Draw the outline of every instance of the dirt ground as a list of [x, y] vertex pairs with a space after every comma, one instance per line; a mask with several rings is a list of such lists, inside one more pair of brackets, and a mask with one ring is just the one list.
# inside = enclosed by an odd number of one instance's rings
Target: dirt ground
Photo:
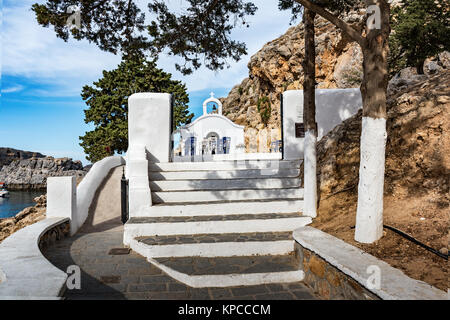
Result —
[[[374, 244], [362, 244], [355, 241], [353, 228], [355, 224], [357, 196], [352, 191], [337, 194], [321, 201], [318, 214], [318, 218], [314, 220], [312, 226], [339, 238], [369, 253], [396, 268], [400, 269], [407, 275], [415, 279], [421, 280], [446, 291], [448, 287], [448, 261], [411, 242], [390, 230], [384, 229], [384, 236]], [[412, 236], [421, 242], [438, 250], [447, 246], [448, 220], [448, 210], [439, 209], [437, 204], [430, 201], [430, 196], [399, 199], [389, 196], [385, 198], [384, 215], [384, 224], [394, 227]], [[327, 215], [330, 211], [333, 215]]]

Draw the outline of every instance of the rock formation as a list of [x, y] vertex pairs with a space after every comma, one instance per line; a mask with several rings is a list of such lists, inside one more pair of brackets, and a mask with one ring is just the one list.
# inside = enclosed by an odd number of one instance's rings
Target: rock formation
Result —
[[24, 151], [11, 148], [0, 147], [0, 170], [4, 165], [9, 165], [12, 161], [17, 160], [23, 160], [31, 158], [43, 158], [46, 156], [39, 153], [35, 152]]
[[[281, 139], [280, 94], [286, 90], [301, 89], [304, 75], [302, 63], [304, 56], [304, 26], [301, 22], [299, 25], [292, 27], [282, 36], [268, 43], [250, 59], [248, 64], [249, 76], [233, 88], [227, 97], [220, 99], [223, 103], [223, 114], [236, 123], [245, 126], [246, 146], [248, 152], [266, 152], [267, 148], [259, 142], [261, 136], [270, 136], [272, 140]], [[321, 17], [316, 16], [316, 70], [317, 88], [346, 88], [359, 87], [362, 76], [362, 53], [358, 44], [343, 36], [337, 28]], [[356, 10], [344, 16], [346, 21], [356, 27], [360, 26], [364, 10]], [[262, 104], [268, 103], [270, 108], [261, 108]]]
[[[442, 193], [449, 200], [447, 192], [449, 187], [446, 177], [450, 169], [450, 141], [446, 136], [450, 130], [448, 119], [450, 104], [450, 52], [443, 52], [433, 60], [440, 68], [438, 73], [427, 75], [418, 75], [415, 68], [406, 68], [390, 80], [388, 90], [388, 139], [386, 149], [386, 171], [385, 192], [394, 193], [396, 187], [405, 186], [413, 182], [412, 186], [419, 182], [423, 184], [422, 188], [431, 188]], [[345, 121], [330, 132], [318, 143], [320, 190], [321, 194], [329, 194], [355, 185], [358, 181], [359, 157], [359, 143], [361, 127], [361, 110], [358, 114]]]
[[46, 186], [46, 181], [47, 177], [64, 176], [76, 176], [79, 182], [84, 177], [86, 173], [81, 162], [79, 161], [73, 161], [69, 158], [60, 158], [56, 159], [52, 157], [38, 158], [33, 158], [22, 160], [14, 160], [9, 165], [3, 166], [0, 172], [0, 181], [7, 183], [8, 189], [15, 190], [44, 189]]

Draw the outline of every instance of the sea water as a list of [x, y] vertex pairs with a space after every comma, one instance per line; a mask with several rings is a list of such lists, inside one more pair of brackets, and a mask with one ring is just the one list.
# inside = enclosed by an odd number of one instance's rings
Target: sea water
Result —
[[9, 198], [0, 198], [0, 219], [5, 218], [12, 217], [14, 216], [25, 208], [36, 205], [33, 199], [45, 193], [45, 189], [44, 191], [9, 191], [10, 195]]

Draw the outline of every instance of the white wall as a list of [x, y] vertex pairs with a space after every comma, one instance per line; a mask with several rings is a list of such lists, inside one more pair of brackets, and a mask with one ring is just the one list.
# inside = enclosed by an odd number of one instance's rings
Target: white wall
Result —
[[283, 140], [284, 160], [290, 160], [303, 159], [303, 144], [304, 138], [295, 138], [295, 123], [303, 123], [303, 90], [290, 90], [283, 93], [283, 114], [282, 118], [283, 124]]
[[170, 122], [171, 116], [171, 95], [166, 93], [136, 93], [129, 97], [128, 102], [129, 111], [128, 122], [129, 148], [132, 149], [138, 146], [145, 146], [148, 156], [148, 160], [152, 162], [169, 162], [171, 132], [170, 131], [171, 126]]
[[77, 207], [76, 199], [77, 195], [76, 176], [69, 176], [65, 177], [47, 177], [47, 205], [46, 214], [47, 218], [60, 217], [71, 219], [71, 230], [72, 234], [76, 231]]
[[[358, 112], [362, 107], [362, 100], [359, 87], [349, 89], [316, 89], [316, 119], [318, 126], [318, 141], [335, 127]], [[304, 138], [295, 138], [295, 122], [303, 123], [303, 90], [290, 90], [283, 93], [283, 132], [284, 154], [284, 160], [304, 159], [303, 148]]]

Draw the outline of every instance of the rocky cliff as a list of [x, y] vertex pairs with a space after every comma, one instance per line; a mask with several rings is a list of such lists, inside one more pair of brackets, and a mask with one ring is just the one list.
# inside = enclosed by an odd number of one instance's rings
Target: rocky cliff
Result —
[[12, 161], [17, 160], [23, 160], [31, 158], [43, 158], [46, 156], [36, 152], [32, 152], [20, 150], [15, 149], [11, 148], [0, 147], [0, 170], [4, 165], [9, 165]]
[[[299, 25], [292, 27], [282, 36], [268, 43], [250, 59], [248, 64], [249, 76], [231, 90], [227, 97], [221, 99], [223, 106], [223, 114], [236, 123], [245, 126], [246, 147], [248, 152], [267, 152], [268, 147], [259, 143], [260, 138], [268, 136], [270, 140], [281, 139], [280, 94], [287, 90], [302, 89], [304, 75], [302, 63], [304, 56], [304, 26], [302, 22]], [[317, 88], [344, 88], [359, 87], [362, 75], [362, 53], [358, 45], [342, 35], [338, 29], [321, 17], [316, 16], [316, 74]], [[360, 25], [365, 10], [357, 10], [345, 15], [344, 19], [356, 28]]]
[[79, 161], [73, 161], [69, 158], [60, 158], [56, 159], [52, 157], [39, 158], [33, 157], [25, 160], [14, 160], [8, 165], [3, 166], [0, 172], [0, 181], [4, 182], [8, 185], [8, 189], [15, 190], [44, 189], [46, 186], [46, 181], [47, 177], [62, 176], [76, 176], [78, 182], [84, 177], [86, 173], [81, 162]]

